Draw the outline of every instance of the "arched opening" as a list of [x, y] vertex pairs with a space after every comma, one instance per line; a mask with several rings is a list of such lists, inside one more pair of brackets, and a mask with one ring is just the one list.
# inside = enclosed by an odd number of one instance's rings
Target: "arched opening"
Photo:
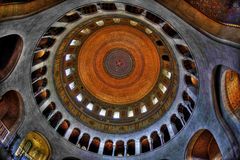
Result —
[[167, 143], [170, 139], [170, 135], [167, 127], [165, 123], [164, 126], [163, 124], [160, 130], [163, 137], [164, 143]]
[[151, 135], [152, 143], [152, 148], [154, 149], [160, 146], [161, 146], [161, 140], [157, 132], [158, 131], [154, 131]]
[[100, 138], [96, 137], [94, 137], [90, 145], [89, 150], [90, 151], [96, 153], [98, 153], [101, 140], [100, 142]]
[[150, 151], [150, 146], [147, 136], [144, 136], [140, 138], [141, 152], [142, 153], [144, 153]]
[[179, 38], [178, 34], [169, 24], [165, 24], [162, 28], [165, 33], [171, 37], [174, 38], [178, 37]]
[[35, 96], [36, 101], [39, 106], [41, 104], [50, 97], [50, 91], [49, 90], [45, 90]]
[[194, 62], [190, 60], [183, 60], [183, 65], [186, 70], [190, 73], [196, 76], [197, 74], [196, 66]]
[[149, 12], [146, 13], [146, 18], [152, 22], [157, 24], [165, 22], [161, 19], [161, 18]]
[[47, 61], [48, 56], [49, 58], [50, 52], [49, 51], [41, 50], [37, 52], [36, 52], [33, 59], [33, 66], [40, 63], [45, 61], [46, 59]]
[[192, 75], [185, 75], [184, 78], [185, 82], [187, 85], [189, 89], [190, 91], [191, 89], [191, 92], [195, 94], [196, 95], [197, 95], [198, 87], [198, 79], [196, 78]]
[[32, 88], [33, 86], [33, 91], [35, 95], [39, 92], [46, 87], [47, 83], [47, 79], [45, 78], [43, 79], [41, 79], [33, 83]]
[[193, 59], [192, 55], [191, 55], [189, 50], [187, 46], [185, 46], [177, 44], [176, 47], [180, 54], [181, 53], [184, 57], [188, 58]]
[[105, 143], [103, 153], [105, 155], [110, 155], [110, 157], [113, 153], [113, 141], [109, 140], [108, 139]]
[[127, 143], [127, 156], [135, 155], [135, 140], [131, 139], [133, 140], [129, 140]]
[[23, 41], [21, 37], [18, 35], [15, 34], [6, 36], [0, 38], [0, 81], [1, 81], [7, 77], [9, 75], [16, 65], [22, 51], [23, 45]]
[[47, 119], [52, 112], [53, 114], [53, 112], [56, 108], [56, 104], [53, 102], [51, 102], [43, 111], [42, 113]]
[[163, 55], [162, 58], [163, 60], [169, 62], [170, 60], [169, 56], [167, 55]]
[[114, 155], [117, 156], [121, 157], [124, 156], [124, 142], [120, 140], [121, 141], [117, 141], [116, 144], [116, 146]]
[[183, 93], [184, 94], [182, 94], [185, 105], [186, 105], [192, 112], [195, 106], [195, 102], [193, 100], [185, 90]]
[[23, 101], [21, 95], [17, 92], [12, 90], [7, 92], [1, 97], [0, 102], [0, 141], [3, 143], [6, 139], [8, 135], [11, 132], [13, 135], [19, 127], [22, 121], [23, 115]]
[[58, 36], [59, 35], [65, 31], [65, 28], [63, 27], [50, 27], [47, 32], [46, 32], [44, 36]]
[[83, 14], [92, 14], [97, 12], [97, 8], [96, 5], [89, 5], [85, 6], [79, 9], [76, 9], [79, 11]]
[[235, 115], [239, 120], [240, 118], [240, 77], [238, 73], [231, 70], [227, 70], [224, 74], [225, 77], [223, 77], [224, 84], [223, 87], [223, 95], [224, 99], [226, 99], [227, 104], [224, 105], [227, 107], [227, 110], [230, 110], [231, 113]]
[[56, 127], [59, 122], [62, 118], [62, 115], [59, 111], [57, 112], [51, 117], [49, 121], [51, 126], [54, 128]]
[[186, 123], [188, 120], [190, 116], [191, 115], [189, 111], [186, 107], [181, 104], [179, 104], [178, 108], [178, 112], [182, 120], [182, 121]]
[[80, 19], [80, 15], [78, 13], [74, 12], [70, 12], [68, 13], [62, 17], [59, 21], [60, 22], [68, 23], [72, 23]]
[[80, 130], [78, 128], [74, 128], [68, 140], [72, 143], [75, 144], [77, 144], [78, 139], [80, 134]]
[[158, 46], [163, 46], [163, 42], [161, 40], [157, 40], [156, 43]]
[[51, 149], [50, 144], [49, 144], [47, 139], [40, 133], [38, 132], [32, 131], [28, 133], [22, 141], [20, 145], [15, 154], [16, 156], [17, 157], [21, 159], [28, 159], [28, 157], [30, 157], [35, 160], [50, 160], [51, 156]]
[[80, 148], [84, 150], [87, 150], [88, 148], [90, 137], [90, 135], [86, 133], [84, 133], [79, 142]]
[[100, 3], [98, 4], [102, 10], [109, 11], [116, 11], [117, 9], [116, 5], [113, 3]]
[[31, 76], [33, 82], [34, 81], [45, 75], [47, 71], [47, 67], [45, 66], [42, 67], [38, 69], [33, 72], [32, 72]]
[[55, 42], [55, 39], [48, 37], [46, 38], [42, 38], [39, 42], [37, 46], [37, 50], [40, 50], [45, 48], [49, 48], [53, 46]]
[[175, 134], [180, 131], [183, 127], [183, 125], [180, 119], [174, 114], [175, 115], [172, 115], [170, 120], [171, 122], [172, 127]]
[[208, 159], [212, 160], [217, 159], [222, 159], [222, 155], [219, 148], [217, 143], [215, 139], [211, 133], [207, 130], [201, 130], [196, 133], [195, 133], [191, 139], [188, 144], [186, 156], [187, 159]]
[[192, 86], [196, 88], [198, 88], [198, 79], [197, 79], [193, 76], [189, 75], [185, 75], [185, 82], [188, 86]]
[[145, 10], [144, 9], [135, 7], [136, 6], [126, 5], [125, 8], [126, 11], [133, 14], [138, 14], [136, 15], [143, 14], [141, 13]]
[[70, 126], [70, 122], [68, 120], [64, 120], [58, 128], [57, 131], [61, 136], [64, 136]]

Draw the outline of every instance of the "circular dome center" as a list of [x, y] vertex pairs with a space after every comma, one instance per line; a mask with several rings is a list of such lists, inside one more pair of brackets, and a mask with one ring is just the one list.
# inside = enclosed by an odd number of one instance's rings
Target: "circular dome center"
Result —
[[93, 95], [100, 100], [110, 104], [123, 105], [133, 103], [138, 101], [148, 94], [153, 88], [158, 80], [160, 69], [160, 59], [156, 46], [147, 35], [139, 30], [126, 25], [110, 25], [100, 29], [90, 35], [83, 44], [79, 52], [78, 59], [78, 70], [79, 76], [83, 84], [84, 88], [88, 90]]
[[178, 72], [175, 59], [166, 45], [162, 42], [161, 37], [157, 31], [149, 25], [140, 20], [116, 15], [116, 17], [106, 16], [101, 16], [83, 22], [83, 24], [76, 27], [65, 37], [59, 49], [55, 60], [54, 69], [54, 77], [57, 90], [61, 99], [65, 105], [64, 107], [75, 117], [90, 127], [104, 132], [113, 133], [124, 133], [133, 132], [139, 130], [148, 126], [159, 119], [169, 109], [176, 94], [178, 79]]
[[111, 76], [117, 78], [123, 78], [127, 76], [132, 72], [134, 65], [134, 60], [131, 56], [126, 50], [120, 48], [118, 49], [114, 49], [107, 53], [106, 57], [104, 61], [104, 66], [107, 73]]

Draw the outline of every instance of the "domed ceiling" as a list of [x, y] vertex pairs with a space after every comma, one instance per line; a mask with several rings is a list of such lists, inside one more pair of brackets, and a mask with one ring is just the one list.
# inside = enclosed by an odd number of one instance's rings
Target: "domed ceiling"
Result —
[[[190, 159], [194, 158], [207, 159], [238, 159], [240, 151], [238, 146], [239, 120], [239, 76], [238, 72], [239, 66], [239, 46], [232, 42], [238, 42], [238, 18], [233, 22], [215, 15], [225, 15], [224, 13], [210, 9], [218, 6], [213, 4], [222, 2], [238, 9], [237, 1], [215, 0], [197, 2], [189, 0], [162, 1], [154, 0], [150, 1], [146, 0], [84, 1], [74, 0], [60, 1], [35, 0], [18, 3], [1, 4], [0, 8], [5, 6], [7, 13], [2, 20], [14, 17], [18, 19], [1, 22], [0, 53], [0, 76], [0, 140], [10, 157], [40, 159], [114, 159]], [[44, 11], [45, 7], [54, 5], [56, 1], [59, 4]], [[27, 6], [32, 5], [31, 10], [26, 7], [18, 7], [22, 5]], [[219, 4], [219, 10], [226, 6]], [[219, 38], [211, 37], [209, 33]], [[40, 13], [32, 15], [35, 11]], [[2, 150], [0, 147], [0, 158]]]
[[[140, 7], [122, 3], [98, 3], [84, 6], [68, 12], [56, 22], [52, 24], [43, 36], [36, 47], [32, 70], [33, 89], [36, 100], [39, 105], [40, 109], [50, 122], [54, 128], [60, 125], [61, 129], [68, 128], [71, 124], [75, 124], [78, 130], [89, 134], [94, 132], [104, 134], [108, 137], [114, 136], [125, 136], [129, 133], [141, 133], [139, 131], [154, 126], [158, 127], [162, 125], [161, 130], [165, 136], [165, 142], [169, 141], [171, 132], [177, 132], [181, 130], [193, 111], [197, 99], [198, 89], [198, 75], [196, 65], [190, 50], [181, 35], [166, 21], [161, 17], [145, 9]], [[176, 124], [172, 131], [168, 130], [166, 124], [159, 124], [162, 117], [168, 118], [171, 122]], [[47, 83], [52, 86], [39, 93], [38, 86], [44, 87]], [[172, 113], [168, 113], [171, 107], [178, 108], [180, 114]], [[69, 114], [63, 122], [57, 122], [65, 113], [65, 109]], [[55, 54], [49, 55], [51, 46], [57, 48]], [[126, 141], [135, 137], [124, 137]], [[59, 131], [61, 135], [65, 135], [64, 131]], [[147, 139], [143, 137], [143, 142]]]
[[[67, 110], [76, 117], [91, 127], [103, 131], [121, 133], [134, 131], [145, 127], [158, 119], [170, 105], [176, 92], [177, 85], [173, 85], [173, 82], [177, 83], [178, 79], [177, 75], [178, 71], [174, 57], [167, 47], [162, 41], [158, 32], [149, 25], [138, 20], [126, 16], [114, 15], [109, 15], [92, 18], [88, 21], [82, 23], [75, 28], [65, 37], [56, 57], [54, 72], [54, 77], [59, 95], [64, 103]], [[159, 101], [164, 102], [160, 106]], [[150, 116], [152, 122], [148, 122]], [[140, 123], [146, 123], [137, 127]], [[170, 99], [168, 94], [172, 94]], [[94, 126], [94, 121], [98, 122]]]

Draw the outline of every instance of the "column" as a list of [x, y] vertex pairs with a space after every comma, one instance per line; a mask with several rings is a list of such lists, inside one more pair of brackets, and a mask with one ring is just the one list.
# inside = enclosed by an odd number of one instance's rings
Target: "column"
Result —
[[135, 143], [135, 151], [136, 153], [135, 154], [137, 155], [141, 153], [140, 150], [140, 143], [138, 139]]
[[153, 141], [151, 137], [148, 137], [149, 144], [150, 150], [151, 152], [153, 149]]
[[103, 154], [104, 146], [105, 145], [104, 142], [100, 142], [99, 151], [98, 149], [98, 154], [102, 155]]
[[90, 138], [88, 144], [87, 150], [89, 150], [90, 145], [93, 139], [94, 138]]
[[172, 127], [172, 125], [168, 124], [167, 127], [170, 135], [170, 139], [175, 135], [174, 131]]
[[127, 154], [127, 146], [128, 145], [124, 144], [124, 156], [128, 155]]

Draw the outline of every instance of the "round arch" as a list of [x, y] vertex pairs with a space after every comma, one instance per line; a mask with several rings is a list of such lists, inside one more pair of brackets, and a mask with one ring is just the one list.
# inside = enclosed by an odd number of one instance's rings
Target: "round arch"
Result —
[[26, 135], [20, 144], [15, 154], [17, 157], [21, 157], [25, 156], [28, 157], [28, 156], [35, 160], [50, 160], [52, 152], [51, 147], [48, 141], [42, 133], [35, 131], [30, 131], [30, 132], [26, 134]]
[[219, 148], [217, 143], [214, 137], [211, 132], [206, 129], [203, 129], [198, 131], [193, 135], [188, 144], [186, 152], [186, 158], [187, 160], [202, 159], [222, 159], [222, 155]]
[[22, 52], [23, 48], [23, 40], [19, 35], [15, 34], [10, 34], [12, 35], [7, 35], [3, 37], [0, 37], [0, 81], [2, 81], [9, 76], [12, 71], [15, 67]]
[[10, 132], [12, 135], [15, 134], [18, 129], [23, 121], [24, 108], [23, 101], [22, 97], [19, 92], [13, 90], [9, 90], [11, 91], [7, 91], [4, 95], [1, 96], [0, 103], [0, 126], [1, 130], [0, 135], [0, 141], [4, 143], [7, 141], [7, 137]]

